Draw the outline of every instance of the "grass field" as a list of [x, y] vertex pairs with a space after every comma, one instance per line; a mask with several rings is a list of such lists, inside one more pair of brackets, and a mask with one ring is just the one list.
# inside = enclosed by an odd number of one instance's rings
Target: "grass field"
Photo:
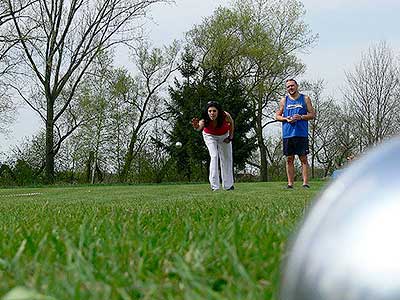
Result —
[[303, 190], [299, 185], [293, 190], [283, 190], [285, 183], [238, 183], [234, 191], [210, 192], [208, 184], [182, 185], [93, 186], [10, 189], [0, 189], [0, 299], [13, 299], [9, 292], [16, 294], [31, 293], [26, 299], [82, 299], [86, 300], [139, 299], [277, 299], [280, 275], [280, 267], [287, 241], [309, 205], [323, 186], [325, 182], [313, 182], [311, 190]]

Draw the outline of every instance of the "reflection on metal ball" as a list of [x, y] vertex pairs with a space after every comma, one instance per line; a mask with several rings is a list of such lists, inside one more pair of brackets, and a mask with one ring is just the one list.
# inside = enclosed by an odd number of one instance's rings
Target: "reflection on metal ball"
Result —
[[400, 299], [400, 179], [398, 170], [400, 169], [400, 139], [396, 138], [374, 149], [348, 166], [338, 178], [332, 182], [315, 201], [299, 230], [289, 246], [288, 255], [283, 266], [283, 275], [281, 285], [281, 300], [391, 300]]

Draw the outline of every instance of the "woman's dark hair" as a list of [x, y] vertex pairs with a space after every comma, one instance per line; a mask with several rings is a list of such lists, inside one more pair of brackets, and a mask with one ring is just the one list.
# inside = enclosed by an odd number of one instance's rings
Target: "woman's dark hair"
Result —
[[218, 111], [217, 120], [217, 128], [222, 126], [225, 115], [225, 113], [222, 107], [218, 102], [214, 101], [208, 101], [203, 111], [202, 116], [202, 117], [205, 121], [205, 124], [206, 128], [209, 124], [210, 120], [208, 113], [208, 109], [211, 107], [215, 107]]

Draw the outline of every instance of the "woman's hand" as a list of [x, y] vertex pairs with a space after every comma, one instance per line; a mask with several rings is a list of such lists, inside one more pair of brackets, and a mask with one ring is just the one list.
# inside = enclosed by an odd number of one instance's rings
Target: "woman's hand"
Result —
[[203, 129], [205, 124], [204, 123], [204, 119], [200, 120], [196, 117], [192, 119], [191, 122], [194, 129], [200, 131]]
[[191, 122], [194, 129], [198, 129], [199, 127], [199, 119], [196, 117], [192, 119]]
[[229, 136], [222, 141], [225, 143], [229, 143], [234, 139], [230, 136]]

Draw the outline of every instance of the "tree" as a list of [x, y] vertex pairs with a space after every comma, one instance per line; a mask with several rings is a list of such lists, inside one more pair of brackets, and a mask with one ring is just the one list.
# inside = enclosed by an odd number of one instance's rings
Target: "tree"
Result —
[[399, 76], [400, 76], [398, 61], [395, 60], [392, 49], [388, 46], [386, 42], [381, 43], [371, 46], [366, 54], [362, 55], [361, 61], [355, 68], [353, 72], [347, 72], [346, 77], [347, 87], [345, 91], [345, 100], [348, 104], [352, 117], [356, 121], [356, 126], [360, 133], [362, 147], [369, 147], [377, 144], [389, 137], [399, 133], [397, 122], [393, 122], [393, 116], [398, 116], [400, 112], [398, 101], [400, 94]]
[[[195, 179], [204, 179], [206, 173], [208, 169], [209, 156], [201, 136], [198, 132], [194, 131], [190, 124], [193, 117], [201, 117], [201, 113], [208, 101], [213, 100], [218, 101], [226, 111], [230, 112], [234, 120], [235, 126], [235, 131], [233, 143], [233, 156], [234, 168], [236, 171], [243, 170], [251, 154], [255, 147], [255, 142], [253, 138], [249, 138], [248, 134], [252, 127], [251, 119], [248, 117], [251, 108], [244, 95], [244, 89], [240, 82], [233, 79], [227, 75], [223, 69], [204, 69], [205, 65], [197, 65], [194, 59], [194, 54], [187, 48], [182, 57], [182, 62], [180, 69], [183, 78], [183, 82], [175, 81], [175, 87], [170, 88], [171, 101], [170, 110], [173, 115], [173, 129], [170, 133], [170, 144], [172, 145], [177, 141], [181, 141], [184, 145], [180, 150], [170, 146], [170, 155], [176, 158], [178, 168], [188, 181]], [[201, 174], [200, 178], [191, 174]]]
[[18, 162], [24, 162], [32, 171], [30, 181], [33, 182], [40, 182], [42, 172], [44, 167], [44, 163], [45, 157], [44, 158], [45, 138], [45, 131], [41, 131], [35, 135], [30, 138], [26, 138], [18, 145], [14, 145], [11, 149], [11, 153], [8, 160], [10, 165], [14, 165]]
[[[168, 110], [172, 117], [172, 130], [167, 131], [169, 139], [167, 142], [169, 145], [163, 145], [168, 152], [174, 162], [176, 170], [180, 170], [178, 179], [183, 180], [190, 181], [203, 179], [207, 171], [203, 163], [207, 161], [207, 151], [203, 146], [203, 142], [201, 136], [195, 132], [190, 124], [191, 119], [195, 116], [199, 117], [205, 101], [212, 98], [209, 91], [203, 85], [199, 84], [200, 79], [199, 74], [201, 71], [195, 63], [193, 54], [187, 47], [182, 55], [181, 63], [179, 69], [182, 76], [182, 84], [176, 77], [174, 86], [169, 88], [169, 92], [171, 100], [168, 106]], [[178, 141], [182, 142], [183, 147], [179, 149], [173, 146]]]
[[138, 69], [139, 73], [135, 78], [137, 88], [132, 98], [126, 100], [129, 104], [132, 111], [136, 112], [137, 118], [133, 119], [130, 125], [131, 130], [129, 143], [120, 177], [122, 181], [127, 181], [131, 166], [135, 156], [135, 150], [138, 151], [141, 143], [144, 143], [146, 138], [146, 129], [153, 121], [166, 117], [168, 113], [165, 100], [162, 94], [163, 90], [171, 75], [176, 71], [178, 66], [177, 57], [179, 50], [179, 46], [177, 42], [173, 42], [171, 46], [161, 49], [157, 48], [151, 49], [150, 44], [145, 42], [136, 49], [135, 54], [136, 65]]
[[136, 119], [139, 113], [137, 110], [133, 109], [129, 100], [136, 98], [138, 87], [138, 83], [130, 74], [127, 69], [117, 69], [112, 72], [109, 84], [110, 96], [109, 102], [108, 123], [107, 129], [108, 133], [106, 149], [109, 165], [114, 167], [111, 171], [115, 174], [122, 174], [126, 156], [129, 139], [131, 132], [132, 120]]
[[310, 96], [314, 108], [316, 112], [316, 117], [309, 122], [309, 138], [311, 162], [311, 174], [312, 178], [318, 177], [315, 169], [323, 167], [324, 171], [323, 177], [325, 177], [336, 168], [341, 166], [346, 157], [352, 155], [355, 151], [357, 131], [349, 112], [346, 108], [346, 105], [339, 102], [333, 98], [324, 95], [325, 85], [324, 80], [320, 79], [318, 80], [304, 81], [300, 84], [301, 90]]
[[[56, 125], [74, 100], [75, 93], [82, 79], [98, 53], [115, 45], [132, 39], [138, 27], [138, 19], [144, 16], [148, 8], [155, 3], [170, 1], [168, 0], [98, 0], [90, 1], [78, 0], [56, 1], [41, 0], [33, 1], [22, 13], [21, 9], [26, 6], [27, 1], [22, 0], [18, 1], [4, 0], [10, 13], [14, 27], [8, 34], [18, 41], [19, 53], [25, 64], [25, 69], [20, 73], [32, 76], [36, 79], [33, 82], [44, 101], [38, 102], [32, 101], [29, 94], [31, 86], [26, 86], [27, 79], [23, 78], [19, 85], [13, 85], [30, 107], [39, 114], [45, 124], [46, 132], [46, 178], [49, 183], [54, 182], [54, 158], [60, 145], [55, 145], [54, 131]], [[59, 141], [62, 141], [73, 132], [74, 128], [66, 132], [62, 132]], [[68, 92], [61, 96], [68, 86]]]
[[2, 87], [0, 83], [0, 133], [8, 132], [7, 131], [7, 127], [6, 126], [14, 120], [16, 108], [14, 104], [8, 94], [6, 90], [3, 90], [3, 85]]
[[[14, 56], [12, 51], [17, 42], [18, 41], [14, 39], [8, 34], [11, 21], [12, 21], [11, 14], [5, 1], [1, 1], [0, 4], [0, 133], [3, 133], [7, 131], [6, 126], [14, 120], [16, 107], [11, 99], [6, 81], [14, 76], [15, 69], [19, 62], [17, 58]], [[27, 1], [25, 5], [19, 9], [22, 11], [31, 4], [31, 1]]]
[[[79, 112], [74, 113], [81, 115], [85, 121], [72, 137], [72, 146], [69, 142], [62, 153], [69, 153], [73, 156], [73, 160], [80, 171], [85, 170], [87, 181], [93, 183], [99, 175], [106, 174], [119, 175], [119, 180], [126, 181], [128, 177], [132, 180], [139, 173], [146, 169], [146, 176], [150, 177], [151, 169], [148, 165], [153, 150], [149, 142], [154, 133], [150, 134], [156, 121], [166, 115], [164, 108], [164, 100], [161, 96], [163, 86], [174, 69], [175, 59], [178, 48], [175, 44], [164, 49], [151, 49], [148, 44], [144, 42], [137, 50], [136, 55], [139, 73], [134, 77], [129, 74], [128, 70], [121, 68], [113, 69], [111, 57], [106, 53], [99, 56], [92, 65], [90, 71], [93, 76], [87, 76], [81, 84]], [[126, 159], [128, 155], [131, 160], [125, 174]], [[153, 158], [153, 162], [157, 160], [157, 154]], [[133, 166], [137, 169], [132, 173]], [[74, 148], [74, 144], [80, 145]]]
[[251, 103], [252, 108], [250, 116], [254, 125], [254, 133], [260, 153], [260, 161], [259, 166], [261, 180], [268, 180], [267, 170], [268, 166], [268, 150], [264, 141], [264, 134], [266, 127], [273, 118], [277, 100], [282, 92], [283, 83], [286, 78], [296, 76], [304, 71], [304, 66], [296, 55], [299, 51], [303, 51], [313, 44], [318, 36], [312, 34], [308, 27], [303, 21], [305, 12], [301, 2], [296, 0], [284, 1], [258, 0], [247, 0], [243, 1], [235, 1], [232, 9], [224, 8], [217, 9], [214, 14], [188, 33], [188, 43], [195, 49], [199, 56], [198, 61], [202, 64], [204, 69], [224, 69], [226, 74], [243, 85], [245, 91], [244, 96], [247, 102]]
[[111, 103], [115, 100], [111, 95], [110, 83], [113, 71], [112, 64], [112, 56], [105, 52], [98, 55], [91, 67], [90, 73], [94, 76], [87, 76], [82, 83], [82, 93], [80, 98], [78, 107], [79, 113], [84, 121], [74, 138], [74, 142], [81, 147], [74, 149], [78, 152], [85, 158], [87, 167], [86, 171], [87, 181], [91, 183], [95, 183], [96, 175], [101, 178], [101, 161], [106, 167], [107, 163], [107, 156], [104, 152], [105, 145], [112, 139], [108, 137], [109, 130], [108, 126]]
[[268, 182], [268, 165], [272, 163], [271, 159], [272, 155], [266, 146], [264, 134], [274, 115], [279, 97], [282, 93], [282, 87], [285, 80], [289, 77], [296, 77], [304, 71], [304, 65], [296, 55], [299, 51], [303, 51], [313, 44], [318, 36], [312, 35], [310, 30], [303, 20], [305, 13], [302, 3], [296, 0], [288, 1], [245, 0], [236, 2], [237, 11], [242, 20], [250, 20], [243, 31], [243, 35], [249, 48], [246, 58], [250, 63], [252, 76], [245, 77], [249, 100], [253, 103], [254, 108], [253, 115], [255, 125], [254, 129], [259, 149], [260, 159], [260, 179]]
[[[316, 178], [316, 167], [323, 167], [324, 171], [324, 178], [327, 174], [338, 166], [335, 161], [342, 152], [341, 146], [342, 142], [349, 134], [341, 130], [345, 128], [347, 119], [345, 113], [338, 104], [336, 104], [333, 98], [322, 99], [314, 94], [313, 92], [310, 97], [314, 96], [312, 99], [316, 113], [316, 118], [310, 122], [310, 132], [309, 132], [311, 156], [311, 172], [312, 178]], [[351, 123], [347, 123], [348, 126]]]
[[120, 174], [126, 150], [131, 120], [136, 118], [137, 112], [132, 110], [127, 100], [135, 97], [137, 89], [137, 84], [126, 69], [113, 67], [112, 53], [103, 52], [96, 58], [89, 71], [92, 76], [86, 76], [81, 83], [81, 87], [77, 93], [79, 101], [74, 110], [74, 114], [81, 116], [83, 121], [81, 125], [63, 145], [58, 154], [56, 162], [61, 169], [55, 168], [59, 171], [79, 173], [79, 181], [94, 183], [97, 179], [102, 180], [108, 174]]

